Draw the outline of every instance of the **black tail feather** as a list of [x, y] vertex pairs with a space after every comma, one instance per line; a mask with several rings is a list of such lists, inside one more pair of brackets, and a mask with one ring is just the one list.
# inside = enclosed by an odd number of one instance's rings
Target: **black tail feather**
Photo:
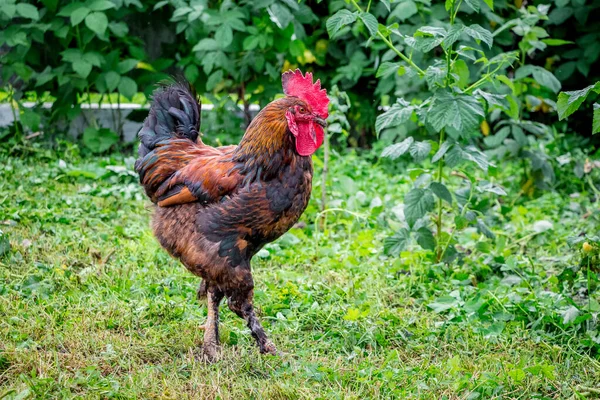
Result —
[[190, 84], [184, 81], [177, 81], [161, 85], [154, 93], [151, 107], [147, 118], [138, 134], [141, 143], [139, 149], [139, 158], [143, 157], [155, 148], [157, 143], [172, 138], [185, 138], [197, 142], [200, 126], [200, 104], [196, 94]]

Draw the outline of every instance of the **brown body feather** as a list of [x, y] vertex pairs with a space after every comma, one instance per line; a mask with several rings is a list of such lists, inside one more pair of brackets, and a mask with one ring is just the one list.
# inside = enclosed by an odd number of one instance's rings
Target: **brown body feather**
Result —
[[[223, 296], [227, 297], [231, 309], [246, 320], [262, 351], [271, 353], [275, 349], [267, 339], [252, 309], [253, 282], [250, 264], [251, 257], [267, 243], [276, 239], [292, 227], [306, 208], [311, 193], [312, 169], [311, 158], [298, 155], [294, 150], [294, 140], [287, 127], [285, 111], [295, 104], [304, 104], [297, 97], [288, 97], [274, 101], [264, 108], [251, 123], [239, 145], [215, 148], [203, 144], [199, 138], [192, 140], [183, 135], [173, 135], [162, 140], [143, 138], [140, 152], [142, 156], [136, 165], [141, 182], [152, 201], [157, 204], [153, 219], [153, 230], [161, 245], [173, 256], [179, 258], [188, 269], [205, 280], [210, 304], [218, 303]], [[152, 149], [143, 143], [155, 144]], [[177, 115], [170, 107], [168, 113]], [[173, 125], [179, 127], [176, 119]]]

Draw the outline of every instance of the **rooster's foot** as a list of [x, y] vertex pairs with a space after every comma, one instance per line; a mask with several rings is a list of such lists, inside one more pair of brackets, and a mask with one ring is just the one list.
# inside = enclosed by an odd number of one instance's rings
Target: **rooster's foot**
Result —
[[212, 363], [218, 360], [219, 358], [220, 353], [219, 346], [215, 344], [211, 344], [209, 345], [205, 344], [202, 348], [201, 361]]
[[276, 346], [271, 341], [267, 339], [267, 340], [264, 344], [260, 349], [260, 353], [263, 354], [280, 355], [280, 354], [277, 350]]

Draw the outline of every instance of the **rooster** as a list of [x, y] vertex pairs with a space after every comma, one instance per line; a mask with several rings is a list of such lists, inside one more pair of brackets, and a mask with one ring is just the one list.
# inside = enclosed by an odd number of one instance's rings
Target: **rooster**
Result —
[[230, 309], [245, 321], [258, 345], [260, 353], [277, 354], [276, 347], [268, 338], [253, 308], [253, 282], [250, 259], [266, 244], [280, 237], [296, 223], [307, 206], [311, 194], [313, 169], [311, 156], [323, 143], [329, 102], [325, 88], [321, 89], [319, 80], [313, 83], [312, 74], [297, 70], [285, 72], [282, 76], [284, 97], [276, 100], [264, 107], [251, 122], [238, 146], [211, 147], [203, 143], [200, 137], [200, 104], [189, 84], [179, 82], [162, 86], [155, 92], [149, 113], [138, 135], [141, 142], [135, 167], [147, 195], [155, 205], [152, 227], [155, 235], [164, 249], [180, 260], [189, 271], [203, 279], [198, 294], [205, 293], [207, 300], [207, 319], [204, 328], [203, 354], [209, 361], [218, 357], [219, 344], [218, 323], [220, 302], [225, 298]]

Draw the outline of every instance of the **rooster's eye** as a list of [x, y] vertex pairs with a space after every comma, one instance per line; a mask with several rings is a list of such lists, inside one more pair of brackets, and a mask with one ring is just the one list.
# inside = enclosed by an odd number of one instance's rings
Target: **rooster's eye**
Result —
[[304, 114], [306, 111], [304, 107], [300, 107], [299, 110], [300, 113]]

